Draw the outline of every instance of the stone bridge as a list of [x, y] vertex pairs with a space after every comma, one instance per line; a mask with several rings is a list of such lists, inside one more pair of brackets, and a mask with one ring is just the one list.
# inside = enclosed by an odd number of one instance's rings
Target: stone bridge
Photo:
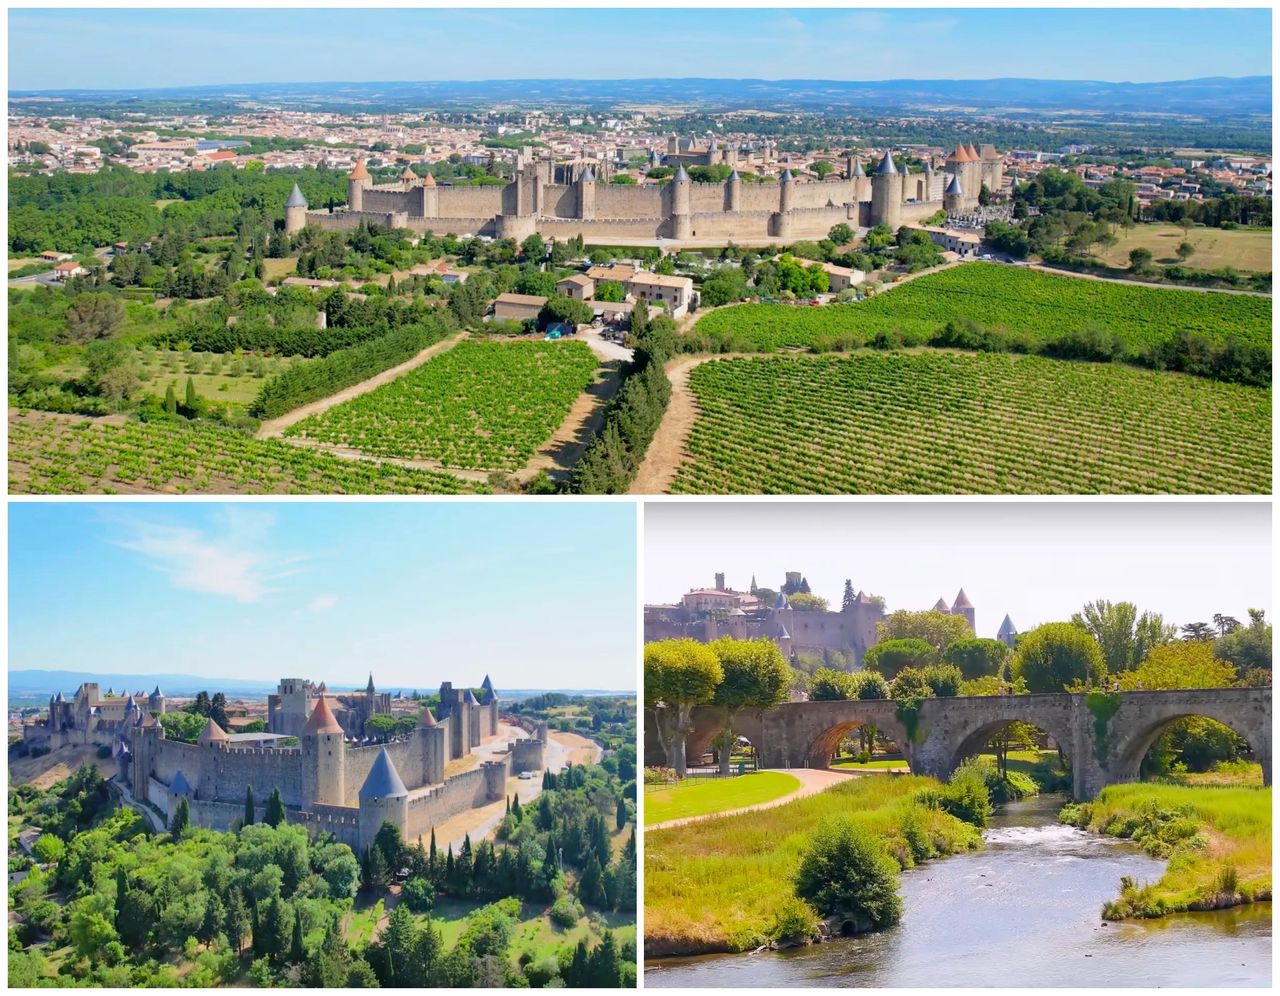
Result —
[[[903, 749], [912, 772], [946, 779], [965, 758], [977, 753], [1007, 723], [1020, 720], [1046, 731], [1070, 762], [1075, 799], [1089, 799], [1108, 784], [1138, 780], [1141, 761], [1159, 736], [1174, 720], [1198, 716], [1220, 721], [1249, 742], [1254, 759], [1262, 765], [1264, 784], [1271, 784], [1272, 709], [1270, 688], [1217, 689], [1119, 692], [1108, 696], [1110, 708], [1091, 709], [1083, 693], [1058, 693], [1009, 696], [927, 698], [923, 700], [916, 715], [900, 714], [895, 703], [887, 700], [826, 701], [786, 703], [764, 711], [742, 711], [735, 717], [734, 730], [755, 745], [764, 768], [826, 767], [839, 742], [861, 726], [872, 725]], [[687, 741], [687, 757], [697, 758], [723, 726], [723, 711], [709, 707], [694, 709], [694, 728]], [[646, 744], [657, 744], [649, 718]], [[658, 747], [658, 758], [650, 753], [646, 763], [662, 763]]]

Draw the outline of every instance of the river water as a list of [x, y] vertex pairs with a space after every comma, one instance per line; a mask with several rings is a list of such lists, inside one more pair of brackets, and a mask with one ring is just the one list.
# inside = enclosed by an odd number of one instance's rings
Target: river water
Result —
[[1269, 986], [1271, 981], [1271, 903], [1208, 913], [1177, 915], [1154, 921], [1104, 924], [1099, 915], [1104, 902], [1117, 896], [1123, 874], [1147, 881], [1158, 879], [1164, 866], [1129, 843], [1086, 833], [1056, 822], [1063, 797], [1045, 796], [1000, 807], [985, 834], [986, 849], [929, 862], [900, 875], [904, 914], [899, 925], [888, 931], [781, 952], [671, 959], [645, 963], [645, 987], [870, 987], [1025, 986], [1040, 987]]

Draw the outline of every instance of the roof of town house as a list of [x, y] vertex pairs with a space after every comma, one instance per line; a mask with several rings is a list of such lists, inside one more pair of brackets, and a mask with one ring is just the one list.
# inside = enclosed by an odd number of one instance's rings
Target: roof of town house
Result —
[[692, 279], [688, 277], [651, 273], [644, 271], [637, 271], [626, 283], [637, 284], [644, 286], [659, 286], [683, 288], [692, 286]]
[[390, 798], [406, 796], [408, 792], [386, 749], [383, 748], [374, 762], [368, 776], [359, 791], [359, 798], [363, 800], [374, 798]]
[[962, 587], [961, 588], [953, 605], [953, 609], [964, 608], [973, 608], [972, 604], [969, 600]]
[[178, 769], [175, 773], [169, 787], [170, 794], [175, 795], [190, 795], [194, 794], [192, 789], [188, 781], [182, 771]]
[[342, 734], [343, 730], [333, 714], [325, 698], [320, 697], [303, 729], [303, 735], [323, 735]]
[[890, 150], [886, 150], [885, 154], [876, 170], [876, 174], [896, 174], [898, 171], [894, 163]]
[[547, 298], [542, 296], [521, 294], [510, 292], [506, 292], [501, 294], [495, 299], [495, 303], [513, 304], [536, 305], [539, 307], [547, 303]]
[[291, 193], [285, 204], [286, 207], [306, 207], [307, 203], [296, 182], [293, 186]]
[[590, 277], [584, 274], [574, 274], [557, 281], [557, 286], [568, 283], [577, 286], [585, 286], [593, 284], [595, 281]]
[[55, 271], [68, 271], [78, 269], [80, 268], [80, 264], [75, 261], [66, 261], [58, 264], [54, 267]]
[[430, 707], [424, 707], [417, 724], [422, 727], [434, 727], [438, 725], [437, 721], [431, 711]]
[[585, 271], [585, 275], [595, 280], [607, 280], [626, 281], [639, 271], [636, 267], [630, 264], [615, 264], [611, 266], [593, 265]]
[[357, 160], [354, 167], [349, 175], [349, 179], [369, 179], [370, 175], [363, 160]]
[[208, 744], [228, 741], [228, 734], [210, 717], [196, 740], [198, 744]]

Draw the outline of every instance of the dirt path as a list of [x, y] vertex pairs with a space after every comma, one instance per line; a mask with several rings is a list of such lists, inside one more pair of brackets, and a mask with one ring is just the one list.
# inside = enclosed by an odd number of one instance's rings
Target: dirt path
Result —
[[303, 406], [278, 417], [262, 422], [256, 434], [256, 438], [263, 439], [279, 437], [286, 429], [309, 416], [321, 413], [339, 404], [367, 393], [394, 380], [424, 363], [435, 356], [447, 351], [470, 335], [464, 331], [427, 347], [409, 360], [327, 397]]
[[491, 471], [484, 470], [449, 467], [436, 460], [421, 460], [373, 455], [348, 447], [300, 437], [280, 437], [280, 441], [296, 446], [315, 449], [343, 459], [367, 461], [382, 464], [391, 464], [413, 469], [426, 470], [447, 473], [465, 480], [484, 482], [488, 480]]
[[821, 792], [851, 777], [858, 777], [862, 773], [829, 770], [797, 768], [793, 769], [763, 769], [791, 775], [800, 781], [800, 787], [787, 795], [765, 802], [740, 808], [646, 825], [643, 832], [676, 827], [700, 821], [776, 807]]
[[615, 360], [605, 363], [603, 376], [579, 395], [559, 427], [515, 476], [522, 482], [527, 482], [543, 469], [555, 480], [561, 480], [567, 477], [603, 424], [605, 408], [621, 387], [621, 361]]
[[1203, 293], [1214, 293], [1243, 296], [1265, 297], [1270, 299], [1271, 293], [1225, 288], [1217, 288], [1143, 281], [1101, 275], [1037, 264], [1026, 264], [1023, 268], [1050, 274], [1109, 283], [1174, 291], [1195, 291]]
[[668, 362], [665, 371], [671, 384], [671, 395], [665, 414], [646, 452], [645, 457], [629, 490], [629, 494], [666, 494], [673, 481], [698, 412], [696, 400], [688, 385], [689, 375], [693, 368], [709, 360], [743, 355], [745, 354], [721, 354], [687, 355], [678, 357]]

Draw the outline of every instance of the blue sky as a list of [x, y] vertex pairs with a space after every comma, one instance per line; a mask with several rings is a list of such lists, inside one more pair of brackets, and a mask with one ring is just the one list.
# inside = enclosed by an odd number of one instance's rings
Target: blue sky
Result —
[[1130, 601], [1177, 624], [1210, 620], [1216, 611], [1247, 621], [1250, 606], [1272, 612], [1271, 503], [970, 501], [814, 503], [801, 510], [794, 504], [735, 503], [728, 506], [670, 502], [645, 509], [644, 600], [651, 602], [675, 602], [688, 588], [712, 586], [715, 572], [725, 571], [727, 586], [746, 591], [754, 573], [760, 586], [778, 589], [789, 569], [803, 572], [813, 591], [838, 606], [846, 577], [866, 593], [885, 596], [889, 611], [930, 609], [940, 597], [951, 603], [962, 586], [976, 609], [977, 636], [993, 637], [1007, 611], [1021, 632], [1045, 622], [1066, 620], [1089, 600]]
[[1207, 9], [913, 9], [909, 10], [667, 9], [558, 10], [504, 9], [437, 10], [263, 9], [9, 10], [10, 89], [151, 87], [258, 82], [433, 80], [570, 77], [584, 78], [709, 77], [876, 79], [1016, 77], [1142, 81], [1270, 74], [1271, 11]]
[[636, 632], [635, 508], [630, 503], [381, 503], [11, 503], [9, 507], [9, 667], [264, 678], [303, 676], [341, 686], [362, 685], [371, 670], [378, 684], [435, 687], [442, 680], [479, 682], [487, 672], [499, 688], [635, 688]]

